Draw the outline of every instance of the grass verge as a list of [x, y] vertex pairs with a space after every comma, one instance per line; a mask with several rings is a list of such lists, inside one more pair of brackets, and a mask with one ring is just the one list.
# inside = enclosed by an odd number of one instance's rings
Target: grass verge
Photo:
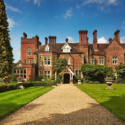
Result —
[[76, 85], [78, 84], [74, 85], [79, 88], [79, 89], [83, 91], [93, 98], [99, 103], [104, 106], [109, 110], [115, 115], [123, 121], [125, 121], [125, 84], [115, 84], [111, 86], [116, 90], [106, 90], [107, 85], [105, 84], [102, 85], [102, 84], [91, 85], [93, 84], [89, 85], [91, 84], [85, 85]]
[[54, 88], [55, 87], [42, 87], [44, 86], [40, 87], [36, 86], [35, 87], [31, 87], [24, 89], [13, 90], [11, 91], [0, 93], [0, 119], [4, 118], [7, 114], [8, 115], [16, 110], [30, 102], [40, 96], [46, 93]]

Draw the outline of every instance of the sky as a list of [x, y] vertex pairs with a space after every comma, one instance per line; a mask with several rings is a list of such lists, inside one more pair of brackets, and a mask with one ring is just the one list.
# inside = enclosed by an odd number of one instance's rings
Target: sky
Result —
[[88, 41], [91, 45], [93, 42], [93, 34], [92, 34], [95, 29], [97, 30], [97, 35], [98, 43], [109, 43], [109, 38], [114, 38], [114, 33], [118, 28], [120, 31], [120, 39], [122, 43], [125, 43], [125, 0], [4, 0], [4, 2], [6, 6], [6, 12], [8, 20], [7, 20], [9, 24], [9, 34], [11, 38], [11, 45], [13, 49], [14, 61], [14, 63], [16, 63], [20, 60], [21, 56], [20, 54], [21, 44], [21, 37], [23, 37], [23, 32], [25, 32], [26, 33], [28, 38], [36, 37], [35, 36], [37, 34], [42, 45], [45, 45], [45, 37], [52, 36], [56, 36], [57, 38], [56, 42], [59, 43], [65, 43], [65, 39], [68, 38], [68, 42], [79, 42], [79, 35], [78, 31], [81, 30], [88, 30], [88, 35], [87, 35], [89, 39]]

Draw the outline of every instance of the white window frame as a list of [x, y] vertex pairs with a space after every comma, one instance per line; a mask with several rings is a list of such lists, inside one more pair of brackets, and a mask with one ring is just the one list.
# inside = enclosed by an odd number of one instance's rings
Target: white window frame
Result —
[[[44, 65], [46, 66], [50, 66], [51, 64], [50, 56], [44, 56]], [[45, 60], [46, 57], [47, 60]], [[49, 62], [49, 63], [48, 64], [48, 62]]]
[[27, 63], [27, 59], [24, 59], [24, 63], [26, 64]]
[[95, 66], [95, 58], [93, 57], [91, 57], [91, 64], [94, 64]]
[[27, 51], [27, 56], [31, 56], [31, 48], [28, 48]]
[[112, 57], [112, 63], [113, 65], [117, 65], [118, 63], [118, 57]]
[[39, 76], [42, 76], [42, 70], [39, 71]]
[[[44, 70], [45, 77], [49, 78], [51, 78], [51, 71], [49, 70]], [[48, 72], [49, 72], [49, 73], [48, 74]], [[48, 76], [49, 76], [50, 77], [48, 77]]]
[[104, 65], [104, 57], [99, 57], [99, 61], [100, 65]]
[[67, 59], [67, 64], [70, 64], [70, 57], [69, 56], [65, 56], [67, 57], [63, 57]]
[[48, 44], [45, 48], [45, 51], [49, 51], [49, 47]]

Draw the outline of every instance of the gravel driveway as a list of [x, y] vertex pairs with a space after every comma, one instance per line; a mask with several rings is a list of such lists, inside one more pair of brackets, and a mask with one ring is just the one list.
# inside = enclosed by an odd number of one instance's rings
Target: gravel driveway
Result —
[[0, 120], [0, 125], [125, 125], [121, 120], [116, 117], [109, 111], [104, 107], [102, 106], [89, 96], [85, 93], [80, 90], [72, 84], [61, 84], [52, 90], [31, 102], [13, 113], [1, 121]]

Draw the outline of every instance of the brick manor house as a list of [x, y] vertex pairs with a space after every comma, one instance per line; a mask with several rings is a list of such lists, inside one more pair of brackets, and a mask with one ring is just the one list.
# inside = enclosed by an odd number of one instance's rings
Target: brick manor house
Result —
[[17, 73], [23, 77], [28, 81], [33, 81], [35, 77], [35, 65], [38, 64], [38, 76], [52, 77], [54, 73], [56, 78], [57, 76], [56, 72], [54, 72], [53, 67], [53, 57], [60, 58], [65, 58], [68, 60], [68, 64], [67, 69], [61, 72], [61, 74], [64, 80], [64, 83], [69, 83], [72, 78], [78, 74], [79, 74], [83, 77], [80, 71], [81, 65], [84, 64], [89, 64], [89, 63], [97, 65], [102, 65], [106, 64], [108, 67], [112, 67], [114, 72], [116, 72], [115, 70], [115, 66], [120, 64], [121, 63], [125, 63], [125, 45], [124, 43], [120, 43], [119, 34], [120, 31], [118, 29], [114, 34], [114, 38], [109, 38], [109, 43], [102, 44], [98, 44], [97, 37], [97, 30], [94, 30], [93, 35], [93, 44], [89, 44], [87, 35], [88, 31], [86, 30], [80, 30], [79, 33], [79, 42], [77, 43], [68, 43], [68, 39], [66, 37], [66, 42], [62, 43], [56, 43], [56, 36], [49, 36], [49, 43], [47, 37], [45, 37], [45, 45], [42, 46], [38, 36], [36, 35], [37, 36], [31, 38], [27, 38], [27, 34], [23, 32], [23, 37], [21, 37], [21, 59], [17, 63], [16, 69], [14, 69], [14, 73]]

